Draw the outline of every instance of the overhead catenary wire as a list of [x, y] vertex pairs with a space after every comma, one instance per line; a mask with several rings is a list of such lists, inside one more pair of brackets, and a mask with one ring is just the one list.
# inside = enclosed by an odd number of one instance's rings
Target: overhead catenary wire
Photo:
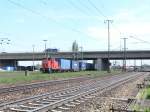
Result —
[[44, 0], [40, 0], [41, 3], [45, 5], [47, 5], [47, 2]]
[[96, 6], [92, 1], [88, 0], [88, 1], [93, 8], [95, 8], [96, 11], [105, 18], [106, 18], [108, 17], [104, 15], [102, 11], [98, 8]]
[[[77, 8], [81, 8], [76, 5], [74, 5], [75, 4], [71, 1], [69, 0], [65, 2], [67, 2], [67, 7], [68, 5], [71, 6], [71, 7], [68, 8], [72, 8], [73, 5], [73, 7], [79, 9]], [[71, 23], [75, 25], [79, 24], [79, 22], [75, 20], [75, 18], [73, 16], [72, 18], [68, 18], [71, 19]], [[49, 5], [48, 2], [47, 2], [44, 0], [40, 0], [40, 1], [43, 5], [48, 6]], [[78, 9], [81, 11], [86, 15], [83, 10]], [[66, 4], [63, 4], [64, 8], [67, 8], [65, 6]], [[69, 2], [69, 3], [68, 4], [68, 2]]]
[[[91, 37], [83, 32], [81, 32], [81, 31], [68, 26], [65, 24], [65, 25], [61, 23], [56, 21], [52, 18], [44, 15], [39, 12], [34, 10], [30, 8], [28, 8], [19, 3], [15, 2], [17, 1], [10, 0], [6, 0], [13, 4], [26, 10], [37, 15], [42, 17], [43, 18], [48, 19], [46, 20], [50, 20], [57, 24], [59, 24], [59, 25], [68, 29], [74, 32], [81, 34], [85, 36], [89, 37]], [[96, 6], [92, 1], [88, 0], [88, 1], [91, 5], [92, 6], [97, 10], [98, 13], [99, 11], [99, 14], [106, 18], [108, 17], [106, 16], [105, 16], [103, 12], [98, 8]], [[150, 43], [150, 42], [140, 39], [136, 37], [130, 37], [128, 38], [133, 38], [142, 42], [146, 43]], [[121, 32], [118, 28], [115, 28], [120, 34]], [[44, 1], [44, 4], [48, 3]], [[87, 8], [89, 7], [86, 7], [86, 5], [83, 6]], [[81, 4], [81, 1], [80, 2]], [[114, 24], [113, 25], [114, 27]]]
[[61, 24], [63, 23], [58, 22], [52, 18], [44, 15], [39, 12], [27, 7], [26, 7], [23, 5], [19, 3], [12, 0], [7, 0], [8, 2], [14, 5], [22, 8], [32, 13], [41, 17], [45, 19], [50, 20], [55, 23], [64, 28], [64, 27], [67, 28], [67, 29], [72, 31], [83, 35], [87, 37], [91, 37], [83, 32], [81, 32], [81, 31], [68, 26], [65, 24]]
[[[88, 2], [89, 2], [91, 6], [95, 8], [97, 12], [105, 18], [109, 18], [94, 4], [91, 0], [88, 0]], [[81, 8], [76, 5], [70, 0], [68, 2], [73, 6], [76, 8], [80, 11], [82, 11], [85, 15], [85, 11], [81, 10]], [[131, 38], [135, 39], [144, 43], [146, 43], [150, 44], [150, 42], [148, 41], [143, 40], [136, 37], [130, 36], [128, 37]], [[83, 4], [84, 3], [79, 0], [80, 4], [84, 5], [83, 6], [89, 10], [89, 7], [87, 5]], [[121, 34], [120, 28], [119, 30], [113, 23], [112, 25], [115, 29], [117, 31]]]
[[81, 8], [72, 1], [70, 0], [66, 1], [73, 6], [75, 8], [81, 12], [85, 15], [87, 15], [85, 16], [89, 15], [86, 11]]
[[[83, 1], [79, 0], [77, 1], [88, 10], [90, 9], [88, 6], [83, 3]], [[90, 12], [90, 14], [91, 14], [91, 13]]]
[[[78, 0], [78, 4], [80, 4], [80, 6], [79, 6], [72, 1], [70, 0], [66, 1], [73, 7], [79, 11], [86, 16], [91, 18], [95, 16], [91, 16], [91, 14], [93, 14], [93, 12], [91, 13], [90, 9], [92, 8], [90, 7], [86, 4], [82, 2], [84, 1]], [[102, 22], [100, 20], [96, 19], [95, 20]], [[82, 6], [82, 8], [79, 7]], [[97, 15], [97, 17], [98, 17], [98, 16]]]
[[144, 43], [150, 44], [150, 42], [148, 41], [143, 40], [139, 38], [133, 36], [129, 36], [129, 38], [132, 38], [136, 40], [140, 41]]
[[[103, 12], [98, 8], [97, 8], [95, 4], [89, 0], [88, 1], [97, 11], [98, 13], [99, 11], [99, 15], [100, 13], [103, 17], [107, 18], [107, 16], [105, 16]], [[150, 44], [150, 42], [148, 41], [143, 40], [136, 37], [131, 36], [128, 38], [132, 38], [142, 42]], [[119, 30], [113, 23], [112, 26], [114, 26], [117, 31], [121, 34], [120, 28]]]
[[[96, 6], [94, 3], [89, 0], [88, 1], [91, 5], [92, 6], [96, 9], [97, 12], [105, 18], [109, 18], [97, 7]], [[119, 33], [121, 34], [121, 31], [117, 28], [116, 28], [114, 24], [112, 24]]]

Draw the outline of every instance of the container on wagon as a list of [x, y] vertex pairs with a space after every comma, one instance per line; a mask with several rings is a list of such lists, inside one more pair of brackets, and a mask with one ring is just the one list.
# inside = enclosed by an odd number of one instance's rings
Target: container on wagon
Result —
[[69, 71], [71, 68], [71, 61], [66, 59], [57, 59], [60, 67], [60, 71]]
[[86, 62], [79, 62], [79, 70], [86, 70]]
[[14, 71], [15, 69], [15, 67], [10, 66], [6, 66], [6, 71]]
[[79, 61], [73, 60], [71, 62], [71, 70], [74, 71], [79, 71]]
[[86, 63], [86, 70], [94, 70], [95, 68], [94, 69], [94, 64], [92, 63]]

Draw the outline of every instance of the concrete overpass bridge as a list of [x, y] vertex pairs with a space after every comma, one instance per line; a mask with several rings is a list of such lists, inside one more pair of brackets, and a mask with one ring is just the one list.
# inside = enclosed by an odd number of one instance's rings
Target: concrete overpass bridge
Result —
[[[0, 56], [0, 66], [16, 66], [19, 64], [16, 62], [21, 61], [30, 61], [34, 59], [35, 60], [41, 60], [47, 56], [50, 58], [59, 58], [72, 59], [76, 58], [77, 59], [81, 59], [83, 58], [85, 60], [94, 60], [95, 66], [95, 68], [100, 70], [103, 69], [103, 70], [108, 68], [108, 52], [106, 51], [88, 51], [84, 52], [80, 52], [76, 53], [72, 52], [65, 52], [47, 53], [46, 56], [44, 52], [39, 52], [31, 53], [33, 52], [21, 53], [1, 53]], [[150, 51], [148, 50], [141, 50], [143, 51], [137, 50], [139, 51], [126, 51], [126, 59], [150, 59]], [[112, 59], [119, 60], [124, 59], [124, 52], [122, 51], [110, 51], [110, 59]]]

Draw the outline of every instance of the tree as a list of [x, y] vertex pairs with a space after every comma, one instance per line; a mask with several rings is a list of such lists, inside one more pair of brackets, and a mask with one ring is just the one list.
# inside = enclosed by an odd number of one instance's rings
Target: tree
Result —
[[76, 41], [77, 40], [75, 40], [72, 45], [72, 50], [73, 52], [77, 52], [79, 50], [78, 45]]

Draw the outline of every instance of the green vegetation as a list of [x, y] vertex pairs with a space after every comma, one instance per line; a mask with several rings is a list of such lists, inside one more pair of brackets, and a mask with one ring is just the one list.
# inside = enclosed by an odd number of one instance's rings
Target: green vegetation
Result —
[[150, 99], [150, 89], [149, 87], [146, 91], [146, 99]]
[[150, 112], [150, 109], [149, 108], [145, 108], [143, 109], [138, 105], [134, 105], [132, 109], [136, 111], [134, 112], [138, 111], [137, 112], [141, 110], [143, 112], [142, 110], [144, 110], [144, 112]]
[[15, 84], [22, 83], [33, 82], [45, 80], [49, 80], [60, 79], [69, 78], [82, 76], [86, 76], [97, 77], [102, 76], [115, 74], [119, 74], [121, 72], [119, 71], [111, 71], [113, 72], [108, 74], [106, 71], [82, 71], [80, 72], [72, 72], [56, 73], [49, 74], [38, 72], [29, 72], [27, 77], [26, 75], [25, 77], [25, 72], [0, 72], [0, 84]]
[[139, 92], [139, 99], [150, 99], [150, 88], [146, 88], [142, 90]]
[[149, 108], [147, 108], [143, 110], [145, 111], [143, 112], [150, 112], [150, 109]]
[[[141, 90], [140, 91], [137, 96], [138, 101], [139, 100], [148, 99], [149, 101], [150, 97], [150, 88], [146, 88]], [[142, 109], [143, 110], [145, 111], [143, 112], [150, 112], [150, 108], [144, 108], [137, 104], [136, 105], [132, 105], [131, 108], [138, 111]]]

